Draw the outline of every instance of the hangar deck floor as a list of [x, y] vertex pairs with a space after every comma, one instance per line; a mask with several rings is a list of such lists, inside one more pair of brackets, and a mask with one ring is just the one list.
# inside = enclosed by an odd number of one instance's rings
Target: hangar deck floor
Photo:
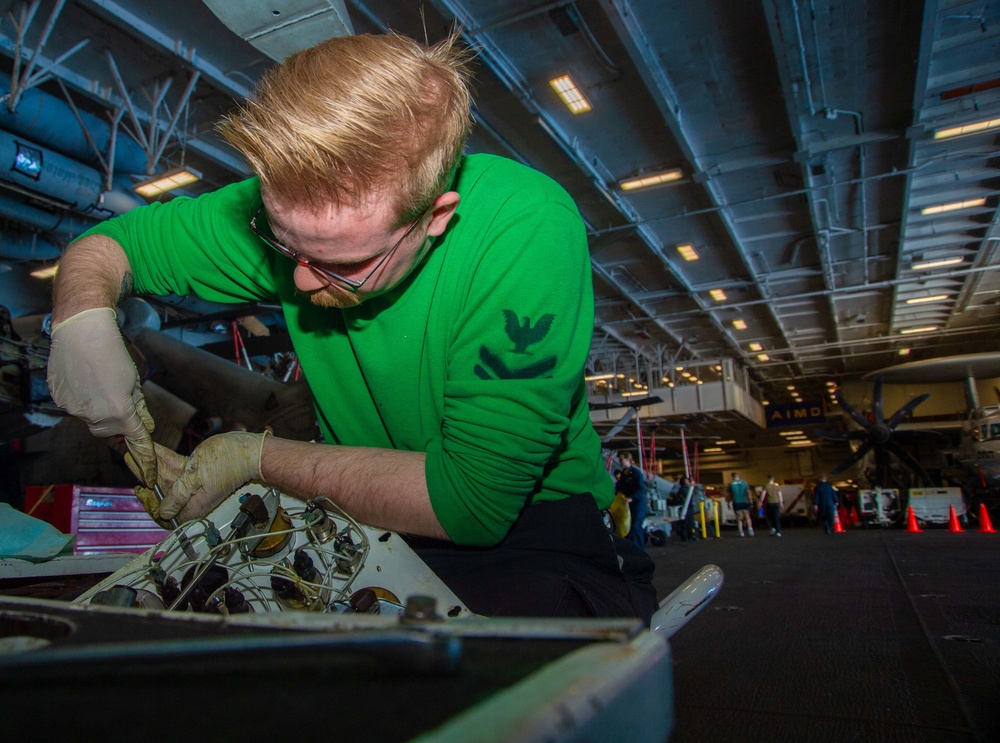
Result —
[[702, 566], [713, 562], [725, 571], [725, 583], [718, 597], [672, 638], [676, 722], [670, 743], [711, 743], [715, 741], [901, 742], [1000, 741], [1000, 535], [970, 531], [959, 535], [940, 527], [917, 534], [899, 530], [851, 529], [845, 534], [824, 535], [817, 527], [786, 528], [780, 540], [759, 529], [755, 538], [739, 538], [735, 529], [723, 530], [722, 537], [684, 544], [675, 539], [649, 551], [657, 564], [656, 582], [662, 597]]

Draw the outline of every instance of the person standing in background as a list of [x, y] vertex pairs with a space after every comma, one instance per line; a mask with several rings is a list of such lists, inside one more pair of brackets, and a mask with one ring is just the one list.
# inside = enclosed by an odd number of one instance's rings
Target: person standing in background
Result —
[[631, 453], [622, 451], [618, 455], [619, 462], [623, 468], [619, 476], [617, 490], [628, 498], [631, 518], [631, 527], [628, 538], [645, 550], [645, 534], [643, 526], [647, 511], [645, 477], [641, 469], [635, 465]]
[[728, 494], [733, 506], [740, 538], [745, 536], [744, 523], [750, 536], [755, 536], [752, 524], [751, 505], [749, 494], [749, 486], [735, 471], [732, 475], [732, 481], [728, 487]]
[[814, 507], [819, 519], [823, 522], [824, 533], [829, 535], [832, 531], [836, 515], [836, 510], [839, 504], [839, 498], [836, 489], [827, 480], [827, 475], [822, 474], [814, 490]]
[[783, 506], [783, 497], [780, 488], [776, 483], [773, 475], [768, 475], [768, 481], [763, 489], [763, 493], [758, 505], [764, 504], [766, 519], [770, 527], [770, 533], [775, 536], [781, 537], [781, 524], [780, 519]]

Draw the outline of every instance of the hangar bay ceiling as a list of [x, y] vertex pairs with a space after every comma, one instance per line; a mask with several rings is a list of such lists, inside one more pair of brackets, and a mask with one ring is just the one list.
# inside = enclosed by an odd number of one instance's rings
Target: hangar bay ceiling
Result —
[[[730, 358], [746, 372], [758, 399], [780, 404], [794, 399], [826, 400], [827, 386], [903, 361], [997, 349], [1000, 315], [997, 145], [1000, 138], [1000, 3], [996, 0], [786, 0], [681, 2], [674, 0], [368, 0], [364, 1], [252, 0], [211, 5], [235, 8], [252, 35], [260, 12], [295, 42], [297, 19], [346, 20], [357, 34], [390, 28], [432, 42], [457, 24], [477, 53], [475, 133], [468, 148], [518, 159], [554, 177], [575, 197], [589, 230], [597, 313], [589, 372], [622, 374], [618, 392], [683, 383], [675, 367]], [[246, 176], [246, 166], [217, 136], [212, 125], [273, 61], [222, 23], [202, 0], [153, 3], [137, 0], [3, 1], [0, 49], [7, 79], [0, 119], [0, 288], [14, 316], [46, 311], [49, 285], [26, 274], [56, 261], [65, 243], [94, 220], [141, 202], [132, 187], [151, 173], [189, 166], [203, 179], [173, 193], [194, 194]], [[563, 75], [573, 81], [588, 110], [575, 114], [559, 98], [551, 81]], [[175, 303], [169, 311], [176, 321], [213, 309]], [[630, 190], [628, 180], [669, 173], [661, 185]], [[78, 123], [100, 122], [89, 141]]]

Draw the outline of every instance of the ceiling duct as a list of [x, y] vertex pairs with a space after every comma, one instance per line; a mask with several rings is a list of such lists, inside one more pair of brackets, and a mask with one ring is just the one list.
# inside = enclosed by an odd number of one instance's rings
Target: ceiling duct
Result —
[[296, 52], [333, 37], [353, 35], [354, 31], [343, 0], [279, 0], [265, 4], [255, 0], [204, 0], [206, 6], [231, 30], [264, 54], [279, 62]]
[[[61, 210], [53, 212], [38, 208], [0, 193], [0, 216], [12, 221], [26, 225], [34, 230], [48, 234], [49, 239], [54, 239], [61, 244], [70, 240], [94, 225], [94, 221], [73, 218]], [[36, 254], [31, 259], [38, 260], [49, 259]], [[5, 233], [1, 239], [6, 240], [10, 235]], [[19, 256], [8, 256], [4, 253], [4, 257], [16, 258]]]
[[12, 183], [20, 189], [46, 197], [62, 206], [100, 218], [106, 218], [123, 213], [144, 203], [139, 197], [122, 190], [104, 191], [102, 173], [43, 146], [5, 131], [0, 131], [0, 179]]
[[39, 238], [35, 233], [2, 233], [0, 237], [0, 258], [22, 261], [22, 260], [41, 261], [53, 260], [61, 257], [61, 250], [51, 243]]
[[[16, 111], [12, 112], [4, 105], [0, 106], [0, 128], [35, 141], [40, 142], [60, 153], [87, 165], [101, 166], [97, 151], [107, 161], [111, 146], [112, 127], [101, 118], [79, 110], [79, 119], [68, 104], [57, 97], [33, 88], [24, 91], [19, 99]], [[115, 137], [113, 171], [120, 173], [146, 173], [146, 155], [137, 141], [119, 131]], [[0, 81], [0, 100], [10, 96], [10, 85]]]

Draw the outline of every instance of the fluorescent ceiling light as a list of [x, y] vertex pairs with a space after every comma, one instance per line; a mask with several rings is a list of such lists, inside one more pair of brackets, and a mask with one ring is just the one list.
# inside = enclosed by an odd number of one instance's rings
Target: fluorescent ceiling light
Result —
[[570, 110], [574, 114], [580, 114], [591, 110], [591, 106], [569, 75], [564, 75], [550, 80], [550, 84], [560, 98]]
[[605, 374], [599, 374], [587, 376], [585, 377], [585, 381], [592, 381], [612, 379], [617, 376], [613, 373], [607, 373]]
[[939, 328], [936, 326], [923, 326], [925, 327], [920, 327], [904, 329], [898, 332], [903, 335], [920, 333], [936, 331]]
[[763, 349], [762, 344], [755, 342], [751, 342], [748, 347], [752, 351], [762, 351]]
[[624, 180], [619, 183], [620, 188], [625, 191], [636, 190], [655, 186], [680, 180], [683, 176], [683, 172], [679, 169], [674, 169], [655, 173]]
[[736, 444], [736, 440], [721, 440], [716, 442], [719, 446], [726, 445], [732, 445]]
[[645, 391], [641, 390], [639, 391], [626, 392], [622, 393], [622, 397], [627, 397], [643, 395], [649, 394]]
[[715, 453], [719, 453], [723, 451], [722, 447], [712, 447], [708, 448], [701, 449], [703, 454]]
[[954, 202], [925, 208], [921, 209], [921, 215], [929, 215], [938, 214], [968, 208], [978, 207], [985, 205], [986, 198], [978, 198], [958, 202]]
[[134, 191], [145, 198], [149, 198], [181, 187], [199, 181], [202, 176], [199, 172], [191, 168], [182, 167], [171, 169], [164, 173], [137, 184], [133, 187]]
[[747, 329], [747, 325], [745, 321], [741, 319], [737, 319], [732, 322], [733, 327], [737, 330], [743, 330]]
[[51, 279], [57, 274], [59, 266], [58, 263], [54, 265], [34, 270], [30, 274], [31, 276], [38, 279]]
[[676, 247], [679, 253], [685, 261], [691, 262], [699, 259], [699, 256], [691, 244], [683, 244]]
[[727, 298], [725, 292], [721, 289], [713, 289], [708, 293], [714, 300], [718, 302], [724, 302]]
[[1000, 118], [996, 118], [938, 130], [934, 134], [934, 139], [939, 140], [979, 133], [993, 129], [1000, 128]]
[[905, 347], [898, 349], [898, 355], [902, 356], [909, 355], [911, 350], [910, 348]]
[[792, 391], [796, 389], [795, 385], [788, 385], [786, 388], [787, 390]]
[[784, 436], [793, 436], [800, 435], [804, 434], [804, 431], [798, 430], [791, 431], [783, 431], [779, 432], [779, 435]]
[[791, 446], [798, 446], [813, 445], [814, 442], [807, 440], [798, 440], [794, 441], [790, 441], [789, 444]]
[[948, 266], [960, 264], [964, 262], [964, 257], [956, 257], [954, 258], [940, 259], [914, 263], [911, 268], [914, 270], [922, 270]]
[[756, 358], [760, 361], [763, 362], [769, 361], [770, 359], [769, 355], [765, 353], [759, 353]]
[[938, 301], [949, 299], [949, 295], [945, 294], [941, 294], [937, 295], [911, 298], [904, 301], [907, 304], [917, 304]]

